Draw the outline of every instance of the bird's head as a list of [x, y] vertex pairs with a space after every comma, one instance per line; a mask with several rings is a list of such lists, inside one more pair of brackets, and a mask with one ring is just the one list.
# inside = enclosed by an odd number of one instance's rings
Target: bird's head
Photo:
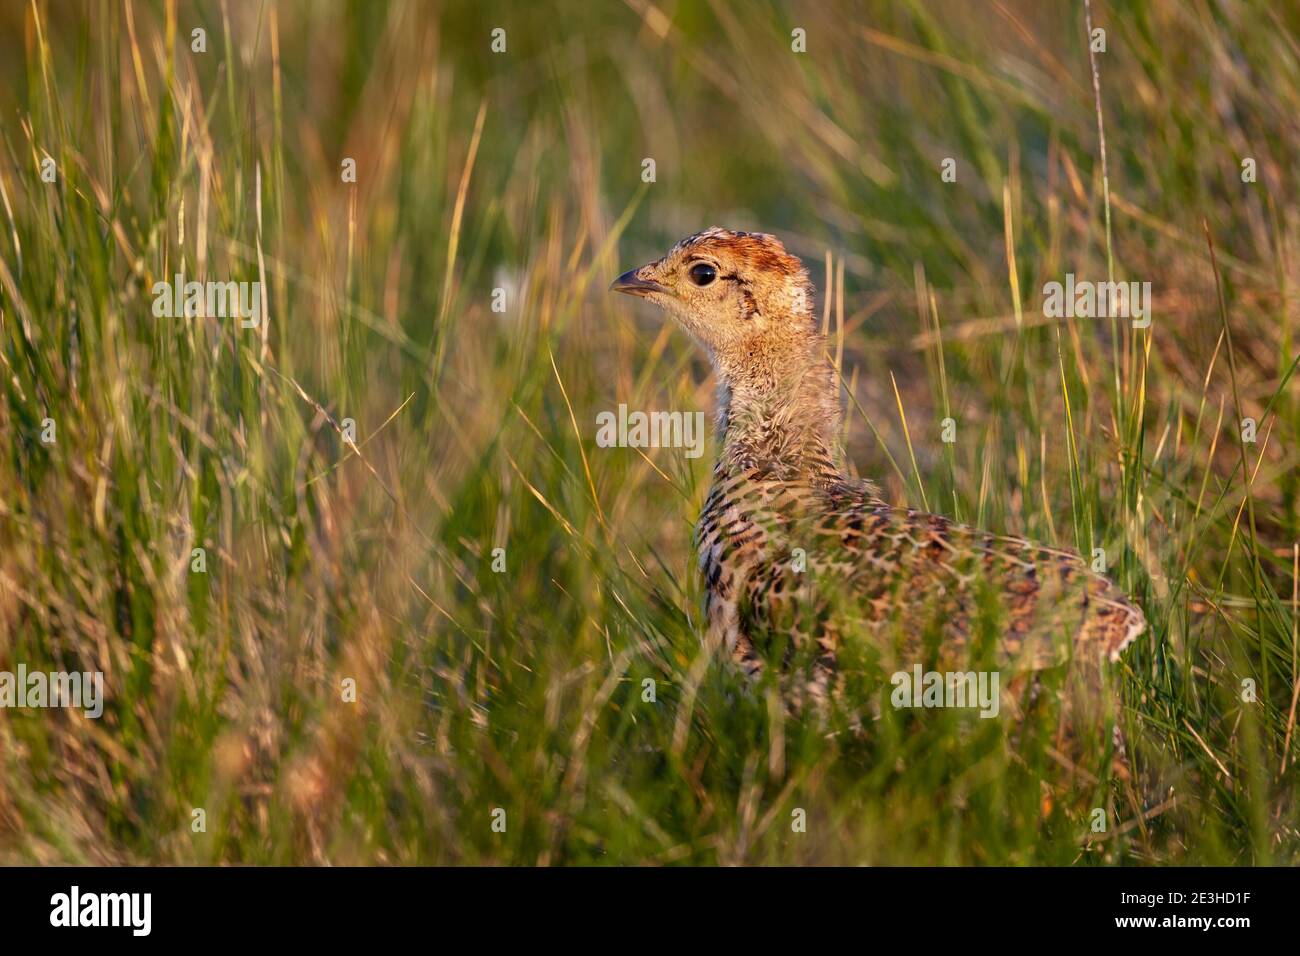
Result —
[[714, 227], [679, 241], [663, 258], [620, 275], [610, 286], [612, 291], [643, 297], [666, 309], [680, 325], [705, 347], [723, 374], [748, 364], [778, 362], [784, 352], [804, 354], [820, 335], [813, 317], [813, 288], [800, 260], [787, 252], [779, 240], [768, 234], [731, 231]]
[[841, 415], [838, 384], [825, 354], [823, 336], [813, 314], [813, 287], [799, 259], [787, 252], [779, 240], [767, 234], [732, 231], [714, 227], [681, 240], [661, 259], [622, 274], [610, 285], [612, 290], [645, 298], [662, 307], [707, 350], [719, 379], [719, 422], [725, 434], [722, 459], [744, 468], [781, 461], [796, 473], [833, 473]]

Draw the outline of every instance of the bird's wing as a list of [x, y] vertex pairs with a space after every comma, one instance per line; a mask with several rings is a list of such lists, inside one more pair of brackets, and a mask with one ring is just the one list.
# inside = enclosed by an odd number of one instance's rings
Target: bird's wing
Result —
[[749, 574], [740, 609], [752, 634], [823, 634], [830, 625], [842, 636], [859, 629], [878, 637], [887, 631], [916, 651], [928, 640], [938, 637], [940, 657], [970, 653], [987, 634], [998, 663], [1032, 671], [1073, 659], [1085, 662], [1113, 661], [1146, 628], [1142, 613], [1109, 580], [1093, 572], [1076, 553], [1008, 536], [990, 534], [928, 513], [890, 508], [856, 494], [824, 494], [821, 507], [770, 517], [780, 533], [768, 534], [768, 546]]

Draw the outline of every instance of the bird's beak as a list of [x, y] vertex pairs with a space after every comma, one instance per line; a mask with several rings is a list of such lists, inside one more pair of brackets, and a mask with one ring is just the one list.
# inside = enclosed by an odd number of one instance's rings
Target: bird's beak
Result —
[[667, 293], [669, 289], [655, 281], [641, 278], [639, 274], [644, 267], [623, 273], [610, 284], [610, 290], [636, 296], [644, 297], [652, 293]]

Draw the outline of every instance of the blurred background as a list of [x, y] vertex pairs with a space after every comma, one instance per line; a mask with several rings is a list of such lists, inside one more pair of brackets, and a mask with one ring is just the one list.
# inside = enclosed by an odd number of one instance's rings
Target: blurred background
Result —
[[[108, 701], [99, 721], [71, 711], [0, 711], [0, 859], [7, 862], [366, 863], [1270, 863], [1297, 859], [1295, 562], [1300, 414], [1296, 383], [1300, 10], [1294, 3], [1193, 2], [740, 3], [4, 2], [0, 9], [0, 668], [103, 670]], [[890, 500], [1106, 557], [1110, 574], [1141, 601], [1151, 625], [1120, 675], [1137, 781], [1115, 781], [1053, 761], [1046, 748], [950, 717], [888, 715], [865, 741], [806, 726], [701, 657], [691, 532], [712, 464], [671, 449], [598, 448], [595, 415], [618, 408], [713, 412], [708, 362], [650, 307], [605, 293], [612, 277], [710, 224], [774, 232], [808, 265], [843, 380], [848, 466], [881, 482]], [[1153, 324], [1045, 318], [1041, 288], [1066, 276], [1152, 283]], [[192, 280], [263, 282], [266, 321], [155, 317], [152, 286], [180, 273]], [[1089, 828], [1091, 808], [1106, 809], [1107, 831]], [[808, 832], [790, 832], [795, 808], [808, 812]]]

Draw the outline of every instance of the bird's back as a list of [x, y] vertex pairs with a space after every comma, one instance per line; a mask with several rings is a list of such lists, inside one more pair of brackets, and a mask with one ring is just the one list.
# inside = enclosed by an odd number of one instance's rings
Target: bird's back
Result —
[[1015, 672], [1030, 672], [1074, 661], [1094, 670], [1118, 655], [1146, 626], [1141, 612], [1107, 579], [1093, 572], [1076, 553], [971, 528], [937, 515], [888, 507], [869, 483], [830, 477], [776, 477], [759, 467], [718, 472], [697, 527], [697, 545], [706, 587], [706, 613], [711, 632], [752, 675], [771, 663], [787, 666], [803, 651], [811, 658], [824, 685], [832, 681], [849, 642], [855, 658], [865, 649], [882, 666], [968, 667], [976, 660]]

